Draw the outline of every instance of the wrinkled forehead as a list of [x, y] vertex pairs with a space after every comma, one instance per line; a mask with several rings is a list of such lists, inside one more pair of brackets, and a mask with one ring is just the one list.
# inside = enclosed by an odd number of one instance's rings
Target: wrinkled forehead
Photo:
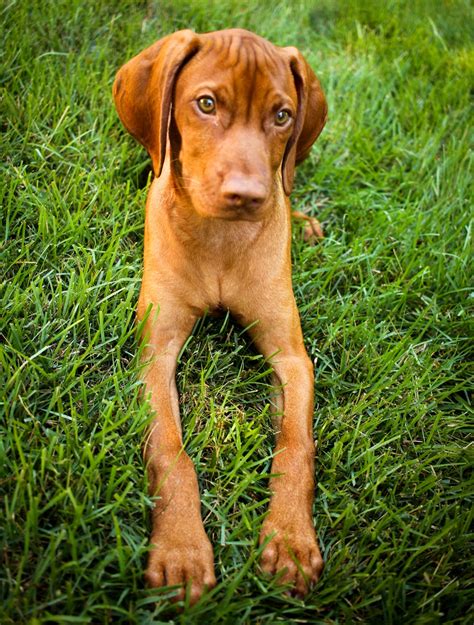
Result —
[[295, 101], [296, 93], [293, 76], [288, 61], [278, 48], [265, 40], [245, 31], [235, 31], [230, 30], [201, 35], [202, 44], [198, 52], [182, 70], [180, 81], [181, 88], [208, 82], [215, 84], [224, 84], [230, 90], [242, 97], [252, 97], [272, 92], [282, 92]]

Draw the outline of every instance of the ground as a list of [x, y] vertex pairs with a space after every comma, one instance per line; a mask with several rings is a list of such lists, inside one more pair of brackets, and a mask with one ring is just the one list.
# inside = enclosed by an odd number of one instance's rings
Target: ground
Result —
[[[265, 624], [282, 623], [458, 624], [473, 622], [470, 523], [472, 519], [472, 450], [469, 446], [472, 380], [472, 175], [469, 171], [470, 90], [474, 63], [472, 7], [464, 0], [247, 1], [15, 0], [3, 4], [1, 179], [1, 428], [0, 521], [2, 624], [199, 623]], [[187, 26], [200, 32], [229, 26], [249, 28], [281, 45], [298, 45], [318, 74], [329, 100], [329, 122], [310, 157], [299, 169], [292, 201], [295, 209], [318, 217], [327, 237], [315, 246], [303, 242], [303, 225], [295, 224], [293, 236], [294, 282], [307, 348], [316, 365], [314, 437], [317, 441], [317, 488], [314, 516], [327, 566], [322, 580], [305, 602], [282, 595], [274, 583], [259, 576], [257, 538], [267, 504], [272, 441], [269, 413], [269, 365], [249, 346], [244, 331], [227, 318], [200, 321], [182, 355], [178, 374], [186, 445], [199, 473], [205, 526], [214, 544], [219, 586], [196, 606], [177, 613], [165, 599], [172, 591], [148, 592], [143, 583], [150, 508], [140, 447], [150, 414], [140, 402], [134, 312], [140, 282], [143, 218], [149, 163], [146, 153], [123, 131], [111, 101], [111, 85], [119, 65], [162, 35]]]

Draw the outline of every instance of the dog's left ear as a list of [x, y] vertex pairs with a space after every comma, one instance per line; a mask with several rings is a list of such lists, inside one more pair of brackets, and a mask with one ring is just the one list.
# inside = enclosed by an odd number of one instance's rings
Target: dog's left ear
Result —
[[295, 167], [308, 156], [310, 150], [325, 125], [327, 117], [327, 105], [325, 97], [318, 79], [298, 49], [293, 47], [283, 48], [285, 54], [289, 60], [290, 67], [294, 78], [298, 100], [296, 119], [292, 135], [288, 141], [282, 163], [282, 175], [284, 191], [288, 196], [291, 192], [293, 184]]

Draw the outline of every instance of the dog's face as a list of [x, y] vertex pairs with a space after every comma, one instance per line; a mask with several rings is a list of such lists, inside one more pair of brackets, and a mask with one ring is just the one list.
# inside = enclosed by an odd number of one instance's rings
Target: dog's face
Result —
[[205, 36], [202, 48], [182, 69], [177, 79], [174, 95], [171, 134], [172, 163], [178, 179], [196, 211], [202, 215], [228, 219], [259, 220], [271, 204], [274, 179], [279, 173], [286, 147], [295, 127], [298, 108], [298, 98], [294, 78], [287, 58], [275, 47], [259, 38], [233, 31], [225, 31], [212, 36]]
[[327, 111], [325, 99], [318, 80], [297, 48], [280, 48], [246, 30], [232, 29], [199, 35], [189, 31], [180, 31], [161, 40], [135, 57], [120, 70], [114, 84], [114, 97], [120, 117], [127, 128], [148, 150], [152, 158], [156, 176], [160, 176], [168, 145], [171, 153], [171, 170], [177, 192], [187, 196], [193, 209], [202, 216], [226, 219], [260, 220], [270, 208], [273, 196], [282, 186], [286, 194], [290, 193], [296, 164], [305, 158], [324, 125]]

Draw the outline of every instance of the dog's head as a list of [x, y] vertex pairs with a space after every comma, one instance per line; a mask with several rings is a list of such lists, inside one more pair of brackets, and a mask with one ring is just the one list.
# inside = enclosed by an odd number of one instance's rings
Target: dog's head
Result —
[[189, 30], [180, 31], [160, 40], [124, 65], [117, 74], [113, 90], [117, 111], [126, 128], [148, 151], [152, 159], [155, 175], [160, 177], [168, 145], [171, 156], [171, 169], [178, 192], [186, 194], [197, 212], [204, 216], [232, 219], [259, 219], [271, 202], [271, 198], [281, 179], [286, 195], [291, 192], [295, 166], [305, 158], [324, 125], [327, 114], [326, 102], [319, 81], [297, 48], [280, 48], [245, 30], [232, 29], [199, 35]]

